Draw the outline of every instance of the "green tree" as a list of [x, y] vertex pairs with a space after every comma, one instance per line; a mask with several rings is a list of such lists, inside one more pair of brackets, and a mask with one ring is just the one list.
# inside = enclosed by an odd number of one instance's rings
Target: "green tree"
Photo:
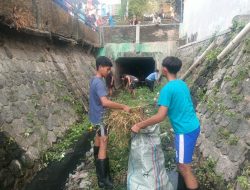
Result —
[[158, 6], [157, 0], [129, 0], [129, 5], [128, 9], [129, 11], [129, 15], [130, 17], [134, 15], [136, 15], [137, 17], [141, 17], [144, 15], [142, 14], [149, 13], [153, 13], [157, 11], [158, 7], [157, 4]]
[[121, 17], [123, 20], [124, 16], [126, 16], [126, 12], [127, 4], [128, 0], [121, 0], [121, 6], [119, 12], [120, 17]]

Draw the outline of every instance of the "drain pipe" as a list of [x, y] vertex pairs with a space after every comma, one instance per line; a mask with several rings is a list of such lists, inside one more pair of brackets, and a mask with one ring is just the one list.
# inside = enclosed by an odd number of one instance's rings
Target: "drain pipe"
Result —
[[241, 31], [226, 47], [217, 57], [217, 60], [220, 61], [236, 46], [238, 45], [247, 34], [248, 33], [250, 32], [250, 21]]
[[205, 57], [210, 50], [216, 46], [216, 44], [214, 40], [209, 46], [203, 53], [192, 65], [185, 73], [181, 78], [182, 80], [186, 80], [185, 79], [189, 74], [190, 73], [191, 73], [194, 68], [201, 63], [201, 62]]

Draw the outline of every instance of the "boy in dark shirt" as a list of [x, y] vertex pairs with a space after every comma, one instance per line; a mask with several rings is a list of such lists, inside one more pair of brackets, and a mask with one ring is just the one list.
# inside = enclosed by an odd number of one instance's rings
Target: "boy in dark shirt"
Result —
[[106, 56], [101, 56], [96, 59], [96, 67], [97, 71], [95, 76], [91, 79], [90, 83], [89, 100], [89, 118], [91, 122], [95, 127], [97, 131], [95, 139], [94, 154], [96, 168], [96, 172], [98, 180], [98, 184], [100, 188], [112, 188], [113, 186], [109, 171], [109, 161], [107, 157], [108, 132], [103, 121], [104, 114], [105, 112], [105, 108], [120, 109], [128, 112], [131, 110], [128, 106], [111, 101], [107, 97], [108, 93], [107, 92], [106, 85], [104, 79], [109, 73], [111, 71], [112, 63]]

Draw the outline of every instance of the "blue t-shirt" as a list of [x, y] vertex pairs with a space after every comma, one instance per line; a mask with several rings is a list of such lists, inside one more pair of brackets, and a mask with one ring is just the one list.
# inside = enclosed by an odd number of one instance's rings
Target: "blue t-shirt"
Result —
[[158, 101], [159, 106], [164, 106], [168, 108], [168, 114], [170, 121], [175, 133], [178, 134], [185, 134], [191, 132], [196, 129], [200, 126], [200, 124], [195, 112], [190, 93], [189, 89], [185, 82], [181, 80], [171, 80], [161, 89], [160, 94]]
[[97, 77], [93, 77], [90, 82], [89, 99], [89, 117], [90, 121], [94, 124], [98, 124], [98, 123], [102, 122], [105, 110], [106, 109], [102, 106], [101, 99], [99, 98], [106, 96], [107, 96], [107, 91], [105, 82], [103, 78]]
[[156, 72], [152, 73], [145, 79], [151, 80], [149, 81], [154, 81], [158, 80], [158, 73]]
[[114, 27], [115, 24], [112, 16], [110, 14], [109, 18], [108, 22], [109, 20], [109, 25], [110, 27]]

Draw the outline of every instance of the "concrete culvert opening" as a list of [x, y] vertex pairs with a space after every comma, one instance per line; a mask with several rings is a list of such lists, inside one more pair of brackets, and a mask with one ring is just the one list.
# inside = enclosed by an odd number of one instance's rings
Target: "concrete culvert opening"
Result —
[[127, 74], [132, 75], [138, 78], [142, 84], [145, 79], [150, 73], [154, 72], [155, 68], [156, 68], [155, 64], [155, 60], [151, 57], [121, 57], [123, 58], [118, 58], [116, 61], [116, 80], [118, 80], [120, 84], [120, 78], [123, 74]]

